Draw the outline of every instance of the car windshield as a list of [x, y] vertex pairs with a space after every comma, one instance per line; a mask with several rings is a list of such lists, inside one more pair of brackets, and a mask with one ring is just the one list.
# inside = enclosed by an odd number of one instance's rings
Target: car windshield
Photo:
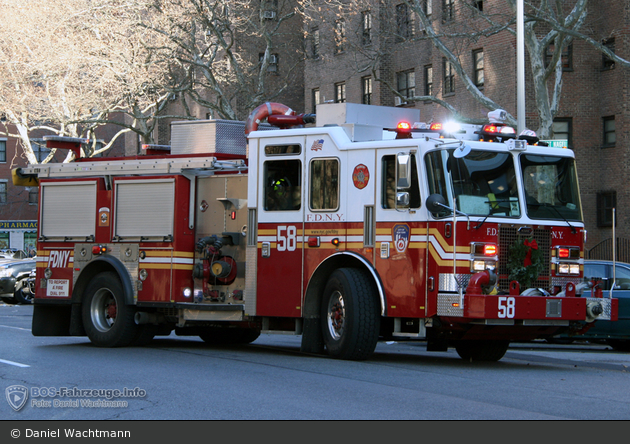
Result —
[[574, 159], [565, 157], [528, 154], [522, 154], [520, 160], [527, 207], [527, 215], [533, 219], [548, 219], [582, 221], [582, 212], [576, 171]]
[[[449, 207], [454, 207], [458, 210], [469, 215], [515, 217], [521, 216], [513, 157], [509, 154], [491, 151], [473, 150], [463, 157], [458, 158], [454, 156], [455, 149], [449, 149], [430, 152], [426, 155], [425, 160], [429, 184], [430, 194], [439, 194], [443, 196]], [[442, 215], [447, 216], [448, 209]]]

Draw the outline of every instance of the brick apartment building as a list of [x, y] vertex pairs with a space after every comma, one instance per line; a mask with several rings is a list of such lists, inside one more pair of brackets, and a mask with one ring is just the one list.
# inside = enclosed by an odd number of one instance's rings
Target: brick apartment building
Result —
[[[424, 32], [420, 22], [403, 2], [375, 2], [345, 19], [323, 15], [321, 20], [306, 25], [308, 58], [305, 64], [305, 99], [307, 112], [314, 112], [315, 104], [327, 101], [365, 103], [377, 105], [414, 107], [420, 109], [422, 121], [445, 120], [451, 115], [443, 106], [424, 101], [406, 104], [394, 96], [390, 88], [377, 81], [371, 70], [359, 72], [369, 61], [361, 53], [379, 54], [380, 61], [375, 74], [407, 97], [434, 94], [468, 118], [483, 119], [489, 111], [474, 100], [442, 55], [429, 40], [411, 40]], [[565, 139], [576, 154], [585, 224], [588, 232], [587, 247], [592, 257], [611, 247], [613, 206], [616, 214], [616, 234], [621, 246], [630, 241], [630, 209], [626, 204], [630, 198], [630, 69], [616, 65], [583, 40], [574, 39], [563, 57], [563, 83], [560, 109], [554, 121], [554, 139]], [[462, 66], [485, 94], [516, 117], [516, 36], [504, 31], [487, 38], [480, 38], [473, 42], [460, 40], [457, 47]], [[630, 8], [627, 0], [590, 1], [587, 21], [583, 28], [593, 40], [604, 42], [625, 60], [630, 59]], [[436, 30], [444, 23], [460, 23], [472, 26], [479, 17], [474, 8], [489, 14], [510, 11], [504, 0], [469, 1], [459, 0], [426, 0], [424, 7]], [[526, 64], [526, 127], [535, 129], [539, 127], [528, 58]], [[618, 249], [618, 259], [630, 261], [628, 251]]]

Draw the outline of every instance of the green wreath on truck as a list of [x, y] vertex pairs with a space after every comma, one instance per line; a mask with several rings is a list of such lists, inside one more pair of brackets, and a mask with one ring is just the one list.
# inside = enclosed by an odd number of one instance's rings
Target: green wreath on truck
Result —
[[508, 262], [509, 278], [510, 281], [518, 281], [521, 289], [524, 290], [531, 287], [538, 278], [544, 268], [543, 256], [541, 251], [538, 247], [536, 240], [532, 238], [528, 238], [523, 240], [519, 239], [510, 247]]

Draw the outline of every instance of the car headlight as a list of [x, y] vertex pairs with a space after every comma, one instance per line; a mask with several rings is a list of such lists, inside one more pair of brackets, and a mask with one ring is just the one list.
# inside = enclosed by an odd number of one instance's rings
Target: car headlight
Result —
[[10, 277], [11, 275], [11, 269], [6, 267], [2, 268], [0, 268], [0, 278], [6, 277]]

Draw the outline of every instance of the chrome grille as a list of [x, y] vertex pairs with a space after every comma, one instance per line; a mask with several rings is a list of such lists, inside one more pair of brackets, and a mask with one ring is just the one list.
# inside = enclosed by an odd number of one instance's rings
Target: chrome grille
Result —
[[[509, 256], [510, 248], [517, 240], [522, 241], [531, 236], [518, 233], [519, 226], [499, 226], [499, 252], [498, 279], [499, 289], [504, 291], [509, 292], [509, 272], [507, 267]], [[550, 278], [551, 230], [547, 228], [535, 228], [533, 231], [533, 237], [536, 241], [541, 252], [545, 266], [543, 271], [534, 284], [535, 288], [542, 288], [549, 291], [551, 288]], [[521, 287], [521, 291], [526, 290]]]

